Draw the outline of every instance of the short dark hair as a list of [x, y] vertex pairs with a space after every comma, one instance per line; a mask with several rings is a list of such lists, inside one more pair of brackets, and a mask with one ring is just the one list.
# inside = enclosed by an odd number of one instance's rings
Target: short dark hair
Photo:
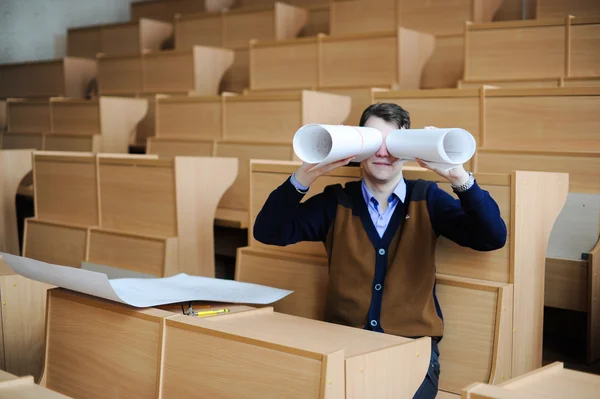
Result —
[[393, 121], [398, 125], [398, 128], [403, 128], [410, 129], [410, 116], [408, 112], [397, 104], [391, 103], [377, 103], [371, 105], [364, 110], [360, 120], [359, 126], [364, 126], [368, 119], [372, 116], [378, 117], [388, 122]]

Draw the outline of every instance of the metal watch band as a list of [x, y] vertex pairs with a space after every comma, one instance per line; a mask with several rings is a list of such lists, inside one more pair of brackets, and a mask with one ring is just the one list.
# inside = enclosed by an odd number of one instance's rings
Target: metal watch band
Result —
[[463, 192], [467, 190], [473, 186], [474, 182], [474, 176], [472, 172], [467, 172], [469, 176], [468, 180], [463, 184], [459, 186], [455, 186], [451, 184], [451, 186], [455, 192]]

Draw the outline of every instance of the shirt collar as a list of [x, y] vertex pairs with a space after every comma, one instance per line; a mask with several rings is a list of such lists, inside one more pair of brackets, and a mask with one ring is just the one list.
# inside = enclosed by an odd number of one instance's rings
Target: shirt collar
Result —
[[[406, 197], [406, 191], [407, 187], [406, 182], [404, 178], [402, 178], [393, 190], [392, 194], [388, 200], [390, 203], [393, 199], [394, 195], [404, 204]], [[362, 191], [364, 198], [367, 203], [374, 201], [374, 197], [368, 188], [363, 178], [361, 183]]]

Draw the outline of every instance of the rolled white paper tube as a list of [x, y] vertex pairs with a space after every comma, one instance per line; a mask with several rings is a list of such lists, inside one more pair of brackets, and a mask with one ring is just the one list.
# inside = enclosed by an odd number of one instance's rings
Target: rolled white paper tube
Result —
[[293, 148], [298, 158], [305, 162], [319, 166], [328, 164], [354, 156], [353, 160], [359, 162], [375, 154], [381, 146], [383, 141], [383, 137], [380, 131], [374, 128], [353, 126], [337, 125], [310, 124], [302, 127], [295, 133], [293, 141]]
[[476, 143], [474, 138], [467, 130], [457, 128], [431, 129], [398, 129], [391, 132], [386, 139], [386, 144], [388, 152], [394, 157], [407, 160], [412, 160], [418, 158], [433, 166], [439, 167], [447, 170], [458, 165], [463, 164], [472, 158], [476, 150]]

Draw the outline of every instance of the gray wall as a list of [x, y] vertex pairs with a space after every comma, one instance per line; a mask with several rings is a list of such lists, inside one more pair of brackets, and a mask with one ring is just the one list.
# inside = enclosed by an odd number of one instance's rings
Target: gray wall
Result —
[[129, 5], [135, 0], [0, 0], [0, 63], [15, 62], [40, 59], [47, 59], [64, 57], [66, 49], [66, 31], [68, 27], [127, 21], [130, 17]]

